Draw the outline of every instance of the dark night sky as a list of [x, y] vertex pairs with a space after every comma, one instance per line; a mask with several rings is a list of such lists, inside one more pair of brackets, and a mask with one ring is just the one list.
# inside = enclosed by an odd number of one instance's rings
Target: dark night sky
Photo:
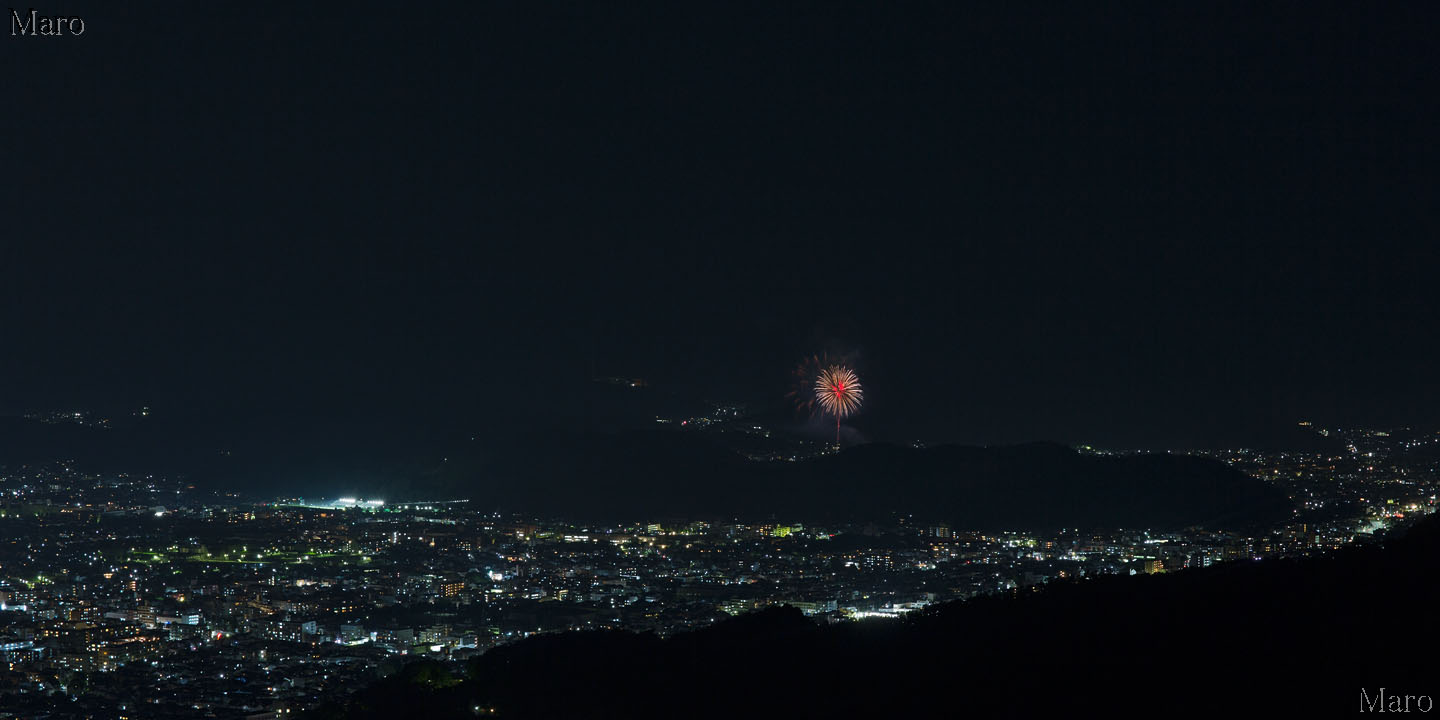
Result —
[[646, 377], [679, 395], [758, 402], [779, 398], [794, 361], [820, 349], [857, 356], [871, 403], [856, 423], [870, 438], [1005, 442], [1035, 439], [1171, 446], [1297, 420], [1391, 425], [1440, 421], [1436, 321], [1438, 7], [1435, 3], [1348, 4], [1337, 10], [1308, 3], [1148, 3], [979, 10], [970, 4], [588, 3], [330, 4], [335, 13], [296, 3], [64, 3], [36, 9], [85, 17], [81, 38], [0, 37], [0, 216], [0, 410], [151, 405], [178, 414], [264, 424], [277, 417], [394, 423], [518, 424], [569, 413], [573, 389], [592, 373]]

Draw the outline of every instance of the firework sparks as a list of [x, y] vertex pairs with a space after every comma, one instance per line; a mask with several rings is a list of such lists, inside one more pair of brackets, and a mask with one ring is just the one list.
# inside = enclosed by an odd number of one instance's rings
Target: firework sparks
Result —
[[791, 391], [787, 395], [795, 404], [798, 410], [813, 415], [819, 413], [834, 416], [836, 424], [836, 445], [838, 449], [841, 418], [855, 414], [860, 408], [863, 398], [862, 386], [855, 372], [847, 362], [832, 358], [828, 353], [814, 355], [802, 360], [793, 371]]
[[863, 390], [860, 382], [853, 370], [846, 366], [837, 364], [826, 367], [817, 376], [814, 389], [816, 401], [823, 410], [836, 418], [836, 448], [840, 443], [840, 420], [858, 411], [863, 399]]
[[833, 365], [824, 369], [817, 378], [815, 384], [816, 400], [824, 411], [838, 419], [851, 415], [859, 409], [863, 398], [863, 391], [859, 379], [851, 369], [842, 365]]

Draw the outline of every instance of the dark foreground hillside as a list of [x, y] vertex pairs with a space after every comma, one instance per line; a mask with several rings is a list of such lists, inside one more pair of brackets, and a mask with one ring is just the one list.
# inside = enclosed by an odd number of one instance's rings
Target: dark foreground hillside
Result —
[[1156, 576], [1118, 577], [1045, 587], [1042, 591], [945, 605], [902, 621], [817, 626], [789, 607], [752, 614], [704, 630], [664, 639], [629, 633], [578, 633], [538, 637], [493, 651], [472, 662], [466, 678], [450, 678], [435, 664], [419, 663], [356, 694], [347, 704], [319, 709], [312, 717], [496, 717], [904, 717], [1069, 716], [1076, 710], [1125, 716], [1232, 715], [1332, 716], [1360, 711], [1362, 692], [1440, 696], [1440, 667], [1432, 648], [1440, 590], [1440, 518], [1429, 518], [1396, 540], [1309, 559], [1243, 563]]

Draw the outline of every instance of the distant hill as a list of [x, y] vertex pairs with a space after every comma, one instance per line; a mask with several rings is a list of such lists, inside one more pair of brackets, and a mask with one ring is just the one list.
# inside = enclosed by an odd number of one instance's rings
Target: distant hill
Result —
[[884, 519], [893, 512], [974, 529], [1056, 528], [1081, 526], [1175, 528], [1197, 525], [1225, 528], [1248, 527], [1287, 518], [1289, 501], [1277, 490], [1211, 459], [1179, 455], [1095, 456], [1050, 443], [990, 448], [951, 446], [917, 449], [881, 444], [861, 445], [835, 455], [802, 462], [750, 462], [695, 433], [652, 432], [543, 440], [543, 447], [516, 446], [509, 452], [452, 458], [445, 472], [429, 481], [449, 492], [470, 495], [483, 505], [596, 520], [712, 516], [769, 517], [815, 521]]
[[706, 433], [655, 429], [611, 433], [511, 430], [457, 438], [415, 427], [405, 436], [382, 424], [290, 420], [255, 429], [166, 420], [135, 421], [110, 430], [0, 418], [0, 466], [71, 457], [86, 471], [182, 473], [203, 487], [312, 495], [345, 494], [379, 495], [393, 499], [472, 498], [478, 507], [608, 521], [686, 517], [776, 518], [814, 522], [882, 520], [896, 514], [978, 530], [1043, 529], [1062, 527], [1249, 528], [1287, 518], [1289, 502], [1278, 490], [1210, 459], [1168, 454], [1097, 456], [1046, 443], [986, 448], [947, 446], [919, 449], [877, 443], [852, 447], [839, 454], [801, 462], [755, 462], [743, 458]]
[[509, 718], [590, 717], [981, 717], [1166, 716], [1327, 717], [1358, 712], [1366, 696], [1437, 695], [1430, 618], [1440, 599], [1440, 518], [1431, 517], [1397, 540], [1308, 559], [1243, 562], [1155, 576], [1107, 577], [934, 607], [909, 619], [820, 626], [787, 607], [765, 611], [666, 639], [625, 632], [570, 633], [537, 637], [491, 651], [472, 662], [466, 678], [450, 678], [441, 666], [425, 660], [338, 703], [310, 713], [311, 718], [474, 717], [475, 710]]
[[154, 417], [142, 420], [123, 418], [111, 430], [65, 423], [48, 424], [17, 417], [0, 417], [0, 467], [17, 468], [23, 465], [73, 459], [82, 473], [154, 473], [185, 477], [203, 487], [220, 490], [239, 490], [258, 494], [348, 492], [363, 488], [380, 489], [397, 477], [414, 477], [440, 461], [445, 446], [456, 442], [453, 437], [419, 426], [400, 433], [382, 418], [298, 418], [280, 414], [262, 423], [241, 423], [222, 417]]
[[1224, 445], [1215, 443], [1209, 445], [1214, 449], [1227, 449], [1242, 447], [1269, 452], [1285, 451], [1324, 454], [1334, 456], [1342, 455], [1347, 452], [1346, 443], [1336, 435], [1323, 435], [1309, 428], [1293, 424], [1276, 423], [1249, 429], [1233, 438], [1230, 443]]
[[65, 459], [79, 461], [91, 472], [154, 472], [171, 473], [188, 472], [207, 465], [219, 453], [220, 443], [201, 428], [194, 426], [175, 426], [162, 420], [134, 420], [127, 418], [108, 429], [65, 423], [44, 423], [19, 417], [0, 417], [0, 465], [12, 467]]

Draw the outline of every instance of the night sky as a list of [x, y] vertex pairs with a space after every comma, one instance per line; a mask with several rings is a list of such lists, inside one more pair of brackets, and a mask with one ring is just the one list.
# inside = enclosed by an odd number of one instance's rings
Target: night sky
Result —
[[83, 37], [0, 37], [0, 331], [0, 413], [74, 407], [118, 414], [145, 404], [172, 415], [256, 425], [360, 422], [388, 429], [566, 424], [592, 375], [642, 377], [676, 397], [779, 405], [796, 361], [821, 350], [854, 358], [866, 384], [868, 406], [853, 424], [869, 439], [989, 443], [1040, 440], [1174, 448], [1310, 419], [1327, 424], [1440, 424], [1437, 306], [1439, 4], [1165, 3], [978, 8], [972, 3], [565, 3], [349, 4], [65, 2], [36, 9], [85, 17]]

